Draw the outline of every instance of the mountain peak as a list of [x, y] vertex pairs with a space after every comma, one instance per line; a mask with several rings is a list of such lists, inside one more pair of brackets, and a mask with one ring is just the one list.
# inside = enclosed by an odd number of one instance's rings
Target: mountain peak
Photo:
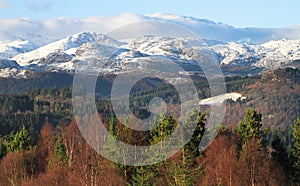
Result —
[[77, 49], [84, 44], [87, 43], [94, 42], [114, 47], [124, 44], [108, 36], [94, 32], [84, 31], [64, 38], [64, 39], [59, 40], [44, 46], [32, 51], [18, 55], [13, 58], [15, 60], [20, 64], [24, 66], [28, 65], [28, 62], [47, 57], [50, 53], [60, 52], [64, 52], [70, 54], [74, 54]]

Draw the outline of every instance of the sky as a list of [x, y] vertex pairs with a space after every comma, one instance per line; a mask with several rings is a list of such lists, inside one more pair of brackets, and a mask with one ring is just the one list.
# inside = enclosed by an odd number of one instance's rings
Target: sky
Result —
[[92, 16], [116, 16], [125, 13], [134, 13], [144, 15], [159, 12], [189, 16], [204, 19], [208, 19], [217, 22], [222, 22], [237, 27], [259, 27], [268, 28], [285, 27], [293, 25], [300, 24], [300, 15], [299, 13], [300, 1], [294, 0], [272, 0], [253, 0], [249, 1], [237, 0], [210, 0], [206, 1], [196, 0], [125, 0], [109, 0], [105, 1], [101, 0], [0, 0], [0, 18], [22, 18], [43, 19], [59, 17], [84, 18]]

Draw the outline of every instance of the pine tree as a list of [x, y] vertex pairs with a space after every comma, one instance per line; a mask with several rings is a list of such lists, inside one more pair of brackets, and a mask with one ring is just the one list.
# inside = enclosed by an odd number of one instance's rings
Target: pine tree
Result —
[[60, 165], [64, 165], [63, 166], [67, 165], [68, 159], [66, 152], [66, 149], [62, 141], [62, 138], [59, 136], [56, 142], [54, 150], [54, 156], [52, 160], [53, 161], [54, 161]]
[[5, 141], [7, 149], [7, 152], [15, 152], [27, 149], [30, 149], [32, 146], [32, 140], [30, 135], [28, 131], [28, 129], [27, 131], [24, 125], [23, 125], [20, 131], [15, 134], [12, 134], [7, 137]]
[[[170, 140], [164, 140], [171, 135], [174, 130], [174, 129], [178, 123], [177, 122], [173, 116], [167, 116], [166, 114], [162, 113], [161, 113], [159, 117], [154, 117], [150, 124], [151, 125], [153, 129], [149, 132], [149, 141], [151, 145], [158, 144], [156, 143], [162, 142], [158, 148], [154, 150], [154, 151], [151, 155], [146, 161], [150, 160], [151, 161], [157, 159], [155, 158], [160, 159], [160, 156], [163, 156], [167, 154], [162, 154], [168, 152], [168, 149], [170, 149]], [[149, 171], [149, 168], [153, 174], [153, 177], [165, 176], [167, 173], [163, 171], [166, 169], [166, 161], [162, 161], [162, 162], [147, 166]], [[147, 154], [144, 155], [147, 156]]]
[[132, 181], [131, 185], [134, 186], [147, 186], [154, 185], [151, 182], [151, 181], [155, 176], [155, 174], [153, 170], [151, 170], [151, 167], [153, 166], [142, 166], [138, 167], [135, 167], [135, 172], [133, 176], [132, 177]]
[[300, 183], [300, 118], [298, 118], [298, 119], [295, 123], [292, 128], [293, 132], [293, 135], [295, 142], [293, 146], [292, 152], [291, 156], [292, 155], [291, 159], [292, 171], [291, 177], [296, 183]]
[[194, 157], [193, 153], [189, 152], [186, 152], [183, 147], [180, 153], [181, 153], [181, 158], [179, 162], [178, 163], [174, 162], [172, 162], [172, 164], [170, 172], [170, 176], [173, 178], [175, 185], [182, 186], [188, 186], [193, 185], [193, 181], [195, 180], [196, 175], [201, 175], [203, 171], [202, 168], [202, 164], [198, 165], [197, 166], [194, 160], [195, 157]]
[[160, 119], [154, 118], [154, 119], [151, 124], [151, 125], [155, 125], [158, 127], [153, 128], [150, 132], [150, 138], [149, 140], [151, 145], [161, 142], [160, 144], [160, 148], [159, 148], [157, 153], [156, 151], [152, 158], [155, 156], [159, 156], [163, 155], [163, 153], [167, 152], [170, 147], [170, 140], [164, 140], [167, 138], [173, 133], [174, 129], [178, 123], [177, 122], [173, 116], [168, 116], [164, 114], [161, 114], [159, 118]]
[[241, 145], [245, 144], [248, 141], [254, 138], [259, 139], [261, 139], [263, 135], [263, 131], [261, 129], [262, 125], [261, 123], [262, 119], [262, 115], [261, 114], [256, 112], [252, 107], [251, 109], [247, 110], [245, 120], [238, 125], [238, 131], [240, 135]]
[[189, 114], [188, 114], [183, 124], [183, 130], [191, 130], [186, 132], [189, 132], [187, 133], [193, 132], [192, 138], [190, 140], [181, 150], [180, 155], [181, 155], [180, 160], [179, 162], [173, 162], [172, 165], [171, 169], [170, 174], [174, 181], [175, 185], [186, 186], [192, 185], [195, 178], [196, 174], [200, 175], [202, 171], [202, 164], [196, 166], [195, 159], [199, 154], [198, 147], [202, 138], [203, 132], [204, 134], [205, 118], [205, 113], [198, 113], [194, 110]]
[[116, 123], [114, 118], [112, 116], [109, 122], [109, 130], [110, 134], [116, 137], [118, 136], [116, 136], [117, 134], [116, 127]]
[[174, 130], [174, 126], [175, 127], [177, 123], [175, 119], [171, 116], [168, 116], [164, 114], [161, 114], [160, 117], [159, 125], [150, 131], [150, 140], [151, 144], [154, 144], [159, 142], [163, 140], [169, 136], [170, 135], [171, 135]]
[[263, 130], [261, 122], [262, 120], [262, 114], [258, 113], [252, 108], [247, 110], [245, 120], [239, 124], [238, 129], [240, 136], [239, 140], [238, 145], [240, 149], [239, 156], [239, 161], [244, 168], [248, 171], [248, 176], [246, 176], [246, 181], [247, 179], [248, 184], [253, 186], [262, 183], [267, 182], [266, 178], [262, 176], [269, 174], [270, 168], [270, 160], [266, 155], [263, 148], [263, 139], [266, 134], [268, 130]]
[[[198, 116], [196, 111], [192, 111], [190, 115], [189, 113], [183, 125], [183, 129], [186, 130], [192, 130], [193, 134], [192, 137], [188, 143], [184, 146], [185, 150], [190, 152], [194, 154], [192, 155], [195, 157], [199, 155], [199, 150], [198, 148], [200, 144], [202, 137], [205, 131], [205, 124], [206, 118], [205, 120], [206, 114], [204, 113], [200, 113], [199, 111]], [[192, 128], [190, 127], [193, 126]], [[196, 124], [196, 128], [195, 126]]]

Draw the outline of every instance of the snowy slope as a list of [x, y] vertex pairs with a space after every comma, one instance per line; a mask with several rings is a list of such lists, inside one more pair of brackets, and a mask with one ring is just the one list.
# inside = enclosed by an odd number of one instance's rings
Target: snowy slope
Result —
[[21, 65], [23, 66], [31, 64], [36, 64], [37, 61], [38, 63], [38, 59], [44, 58], [48, 56], [49, 54], [58, 52], [61, 53], [65, 53], [70, 55], [74, 55], [76, 50], [83, 44], [86, 43], [91, 42], [95, 42], [103, 44], [110, 46], [118, 46], [122, 44], [122, 43], [111, 38], [105, 35], [96, 33], [94, 32], [81, 32], [81, 33], [70, 36], [58, 41], [49, 44], [45, 46], [39, 48], [30, 52], [25, 53], [18, 55], [13, 58], [15, 60]]
[[272, 41], [265, 43], [261, 45], [264, 49], [264, 52], [261, 54], [265, 56], [256, 64], [256, 66], [268, 68], [274, 68], [279, 66], [288, 64], [293, 61], [300, 60], [300, 40], [294, 40], [284, 39], [282, 40], [276, 41]]
[[28, 71], [20, 67], [17, 62], [11, 60], [1, 59], [0, 60], [0, 77], [6, 77], [21, 78], [25, 78], [26, 76], [26, 72], [28, 72]]
[[18, 65], [19, 64], [14, 61], [4, 59], [0, 59], [0, 69], [9, 68], [15, 68], [19, 69], [21, 67]]
[[221, 65], [245, 65], [257, 62], [262, 56], [260, 56], [261, 50], [264, 50], [258, 45], [244, 44], [234, 43], [230, 42], [230, 43], [214, 45], [209, 48], [214, 52], [215, 52]]
[[190, 57], [189, 49], [197, 49], [206, 48], [211, 50], [216, 56], [221, 65], [250, 66], [262, 67], [265, 68], [270, 69], [279, 67], [283, 65], [289, 64], [293, 61], [300, 60], [300, 40], [291, 40], [285, 39], [276, 41], [272, 41], [262, 44], [237, 43], [231, 42], [227, 43], [215, 42], [210, 42], [209, 40], [205, 40], [205, 44], [210, 43], [205, 47], [203, 42], [192, 38], [176, 38], [160, 37], [146, 36], [138, 39], [129, 44], [129, 48], [149, 55], [160, 55], [173, 58], [189, 60], [191, 56]]
[[181, 38], [163, 37], [146, 36], [138, 38], [131, 43], [130, 43], [129, 47], [131, 50], [135, 50], [151, 55], [165, 55], [169, 56], [173, 55], [175, 57], [179, 57], [180, 54], [182, 54], [182, 49], [189, 48], [196, 48], [205, 45], [204, 41], [202, 41], [196, 38]]
[[227, 100], [237, 101], [239, 99], [244, 100], [247, 98], [243, 96], [242, 95], [242, 94], [234, 92], [230, 93], [228, 93], [212, 97], [206, 99], [200, 100], [199, 105], [217, 105], [225, 103], [223, 102]]
[[16, 41], [9, 42], [5, 42], [1, 43], [0, 41], [0, 59], [8, 59], [13, 57], [19, 54], [31, 51], [37, 48], [37, 46], [29, 41], [27, 40], [14, 40]]
[[276, 68], [280, 66], [288, 64], [292, 62], [300, 59], [300, 40], [294, 40], [282, 39], [284, 40], [272, 41], [260, 45], [233, 43], [220, 44], [209, 47], [219, 58], [220, 64], [229, 65], [247, 65], [260, 67], [267, 68]]

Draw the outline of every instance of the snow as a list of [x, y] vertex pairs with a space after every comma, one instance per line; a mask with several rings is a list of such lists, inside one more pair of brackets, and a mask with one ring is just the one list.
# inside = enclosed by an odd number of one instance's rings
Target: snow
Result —
[[75, 55], [76, 52], [79, 47], [76, 47], [72, 48], [65, 50], [65, 53], [69, 55]]
[[291, 61], [299, 60], [300, 58], [300, 40], [294, 40], [285, 39], [277, 41], [272, 41], [265, 43], [261, 45], [264, 49], [264, 55], [265, 57], [260, 60], [257, 64], [257, 66], [264, 67], [268, 67], [270, 68], [275, 67], [279, 67], [283, 63], [285, 64], [290, 62]]
[[92, 42], [97, 42], [103, 44], [105, 44], [111, 46], [117, 46], [123, 44], [107, 36], [93, 32], [82, 32], [77, 34], [67, 37], [63, 39], [49, 44], [32, 51], [18, 55], [13, 58], [13, 60], [16, 60], [20, 65], [25, 66], [30, 64], [30, 61], [33, 61], [47, 56], [51, 53], [57, 52], [74, 53], [75, 49], [79, 47], [85, 43]]
[[220, 64], [231, 65], [244, 65], [260, 67], [271, 69], [279, 67], [284, 64], [286, 64], [296, 60], [300, 60], [300, 40], [296, 40], [282, 39], [284, 40], [272, 41], [260, 45], [256, 45], [244, 43], [243, 44], [237, 43], [232, 43], [218, 44], [210, 47], [211, 50], [216, 53], [219, 58]]
[[32, 43], [27, 40], [14, 40], [16, 41], [6, 42], [0, 42], [0, 59], [8, 59], [17, 55], [21, 53], [27, 52], [32, 50], [36, 48], [36, 46]]
[[225, 102], [223, 101], [230, 100], [237, 101], [239, 99], [244, 100], [247, 98], [243, 96], [242, 95], [242, 94], [234, 92], [230, 93], [228, 93], [224, 94], [209, 98], [201, 100], [199, 103], [199, 105], [217, 105], [222, 104]]
[[[193, 63], [193, 55], [197, 52], [204, 46], [214, 53], [221, 65], [247, 66], [261, 67], [265, 69], [272, 69], [290, 65], [293, 61], [300, 60], [300, 25], [285, 28], [271, 29], [247, 28], [235, 28], [229, 25], [208, 20], [174, 14], [169, 14], [159, 12], [149, 15], [142, 15], [127, 13], [112, 17], [90, 17], [82, 19], [67, 18], [63, 17], [46, 19], [47, 20], [33, 20], [29, 18], [13, 19], [0, 18], [0, 76], [5, 77], [11, 76], [12, 77], [25, 77], [26, 68], [34, 71], [57, 70], [74, 70], [74, 64], [80, 60], [82, 64], [89, 65], [88, 69], [118, 73], [123, 70], [130, 70], [130, 65], [136, 65], [142, 70], [147, 68], [151, 68], [151, 63], [156, 60], [161, 60], [181, 62], [188, 64]], [[131, 38], [125, 41], [118, 41], [106, 35], [102, 34], [124, 25], [139, 22], [142, 21], [156, 21], [173, 23], [188, 29], [203, 38], [203, 42], [195, 38], [181, 38], [145, 36], [137, 38]], [[111, 60], [109, 64], [103, 64], [108, 58]]]
[[[214, 54], [221, 65], [248, 66], [262, 67], [266, 69], [273, 69], [283, 65], [287, 65], [296, 60], [300, 59], [300, 40], [293, 40], [285, 39], [276, 41], [272, 41], [262, 44], [237, 43], [231, 42], [227, 43], [207, 40], [203, 41], [196, 38], [190, 38], [178, 37], [176, 38], [164, 36], [157, 37], [153, 36], [145, 36], [136, 38], [129, 43], [120, 42], [108, 36], [93, 32], [81, 32], [32, 50], [35, 46], [30, 41], [18, 40], [12, 42], [0, 43], [0, 59], [10, 59], [7, 61], [2, 61], [0, 68], [2, 69], [1, 73], [9, 76], [8, 69], [20, 69], [12, 74], [21, 72], [22, 69], [31, 69], [34, 71], [73, 71], [75, 63], [79, 61], [81, 65], [87, 65], [82, 69], [94, 70], [118, 73], [121, 71], [130, 71], [131, 66], [135, 66], [142, 70], [150, 68], [159, 61], [170, 61], [183, 64], [194, 64], [193, 57], [203, 49], [208, 49]], [[204, 44], [209, 43], [209, 45]]]
[[147, 36], [143, 36], [145, 37], [138, 38], [134, 41], [128, 45], [129, 49], [131, 50], [138, 51], [145, 54], [150, 55], [163, 56], [180, 59], [190, 59], [184, 52], [184, 50], [194, 48], [192, 49], [197, 49], [200, 47], [205, 45], [204, 41], [202, 41], [197, 38], [187, 38], [179, 37], [175, 38], [169, 37], [161, 37]]

